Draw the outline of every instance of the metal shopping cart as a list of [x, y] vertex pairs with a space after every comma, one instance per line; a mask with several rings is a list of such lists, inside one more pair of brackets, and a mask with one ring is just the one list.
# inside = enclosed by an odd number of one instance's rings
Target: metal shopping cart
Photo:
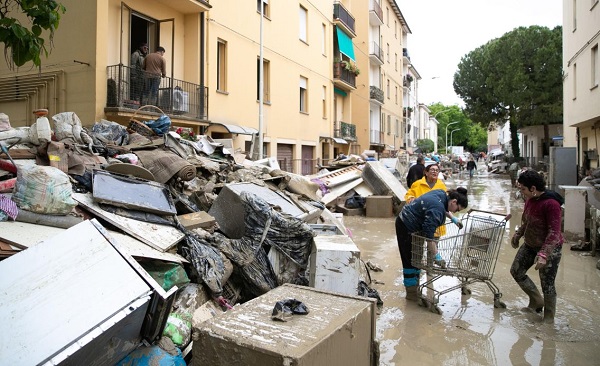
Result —
[[[499, 289], [492, 281], [493, 276], [506, 224], [511, 216], [485, 211], [471, 209], [463, 218], [463, 226], [460, 230], [450, 223], [446, 223], [446, 234], [434, 241], [429, 240], [420, 233], [412, 234], [412, 265], [426, 271], [429, 279], [419, 286], [419, 305], [428, 307], [431, 312], [442, 314], [438, 306], [440, 296], [449, 292], [460, 288], [463, 295], [470, 294], [468, 285], [477, 282], [484, 282], [494, 294], [494, 308], [505, 308], [506, 306], [500, 299], [502, 295]], [[435, 290], [434, 283], [443, 276], [452, 276], [458, 278], [459, 284], [440, 290]], [[442, 260], [435, 258], [433, 254], [436, 246]], [[430, 298], [423, 294], [424, 289], [430, 294]]]

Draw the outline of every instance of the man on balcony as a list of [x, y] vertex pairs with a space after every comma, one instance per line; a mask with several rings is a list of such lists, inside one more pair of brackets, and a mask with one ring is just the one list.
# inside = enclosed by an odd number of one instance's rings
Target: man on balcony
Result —
[[158, 91], [160, 85], [161, 77], [166, 77], [166, 61], [163, 56], [166, 50], [162, 47], [158, 46], [156, 52], [150, 54], [144, 58], [143, 65], [146, 78], [146, 82], [144, 95], [146, 100], [145, 104], [157, 105]]
[[147, 43], [142, 43], [135, 52], [132, 53], [130, 66], [131, 68], [131, 74], [130, 99], [139, 102], [141, 102], [142, 93], [144, 88], [144, 75], [143, 62], [148, 52], [148, 47]]

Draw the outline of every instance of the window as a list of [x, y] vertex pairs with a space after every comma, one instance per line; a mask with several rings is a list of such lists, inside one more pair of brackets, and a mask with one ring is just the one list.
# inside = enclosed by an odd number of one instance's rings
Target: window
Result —
[[596, 87], [599, 85], [600, 73], [600, 63], [598, 51], [598, 44], [596, 44], [591, 50], [591, 74], [592, 88]]
[[325, 55], [326, 55], [327, 36], [327, 31], [326, 24], [322, 24], [322, 54]]
[[395, 38], [398, 39], [398, 29], [397, 22], [398, 21], [394, 20], [394, 28]]
[[398, 86], [396, 86], [395, 89], [395, 103], [397, 106], [398, 102]]
[[399, 130], [400, 132], [399, 128], [400, 129], [399, 121], [397, 118], [395, 121], [395, 136], [399, 136]]
[[263, 10], [263, 16], [267, 17], [268, 18], [270, 16], [269, 11], [269, 5], [268, 0], [257, 0], [257, 12], [260, 13], [261, 11], [261, 5], [265, 4], [264, 5]]
[[307, 21], [308, 16], [307, 11], [308, 10], [301, 6], [299, 8], [299, 39], [304, 42], [307, 43]]
[[577, 19], [576, 15], [577, 9], [577, 0], [573, 0], [572, 5], [572, 20], [573, 30], [574, 32], [577, 28]]
[[389, 58], [390, 51], [390, 47], [389, 43], [385, 44], [387, 45], [386, 56], [388, 63], [390, 63], [390, 56]]
[[395, 70], [398, 71], [398, 55], [399, 54], [395, 53]]
[[223, 92], [227, 91], [227, 42], [219, 39], [217, 41], [217, 90]]
[[389, 29], [389, 9], [390, 8], [386, 7], [386, 23]]
[[388, 115], [387, 118], [387, 134], [390, 135], [391, 133], [391, 115]]
[[577, 65], [575, 62], [573, 65], [572, 85], [573, 100], [575, 100], [577, 96], [576, 90], [577, 88], [577, 81], [576, 83], [577, 75]]
[[[263, 102], [270, 102], [270, 62], [263, 58]], [[260, 58], [257, 58], [257, 100], [260, 100], [260, 84], [259, 86], [260, 78]]]
[[308, 79], [304, 77], [300, 77], [299, 84], [299, 95], [300, 99], [299, 102], [299, 106], [300, 112], [304, 113], [308, 113], [308, 90], [307, 92]]
[[325, 120], [327, 117], [327, 107], [326, 103], [327, 99], [327, 90], [326, 86], [323, 86], [322, 105], [322, 116]]
[[391, 80], [387, 79], [387, 84], [386, 91], [388, 98], [389, 100], [390, 98], [390, 81]]

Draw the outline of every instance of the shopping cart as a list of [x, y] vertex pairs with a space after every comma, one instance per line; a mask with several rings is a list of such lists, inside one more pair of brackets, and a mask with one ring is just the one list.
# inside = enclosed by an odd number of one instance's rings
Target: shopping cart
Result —
[[[412, 234], [412, 265], [427, 272], [428, 280], [419, 286], [419, 305], [428, 307], [431, 312], [442, 314], [438, 306], [440, 296], [447, 293], [460, 288], [463, 295], [471, 293], [467, 286], [476, 282], [484, 282], [494, 294], [494, 308], [505, 308], [506, 306], [500, 299], [502, 294], [492, 280], [506, 224], [511, 216], [485, 211], [471, 209], [463, 218], [463, 228], [459, 229], [450, 222], [446, 223], [446, 234], [434, 240], [429, 240], [420, 233]], [[452, 276], [458, 278], [459, 284], [440, 290], [434, 289], [434, 282], [444, 276]], [[433, 256], [435, 245], [442, 259], [441, 261]], [[424, 289], [430, 294], [430, 298], [423, 294]]]

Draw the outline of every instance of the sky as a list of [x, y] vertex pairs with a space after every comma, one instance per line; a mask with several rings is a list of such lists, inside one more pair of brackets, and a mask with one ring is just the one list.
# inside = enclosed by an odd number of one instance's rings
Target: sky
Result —
[[552, 28], [562, 24], [562, 0], [396, 0], [412, 34], [408, 34], [407, 47], [412, 64], [420, 75], [418, 96], [419, 102], [428, 105], [439, 102], [445, 105], [465, 105], [455, 93], [452, 86], [454, 74], [462, 57], [478, 47], [518, 27], [536, 25]]

